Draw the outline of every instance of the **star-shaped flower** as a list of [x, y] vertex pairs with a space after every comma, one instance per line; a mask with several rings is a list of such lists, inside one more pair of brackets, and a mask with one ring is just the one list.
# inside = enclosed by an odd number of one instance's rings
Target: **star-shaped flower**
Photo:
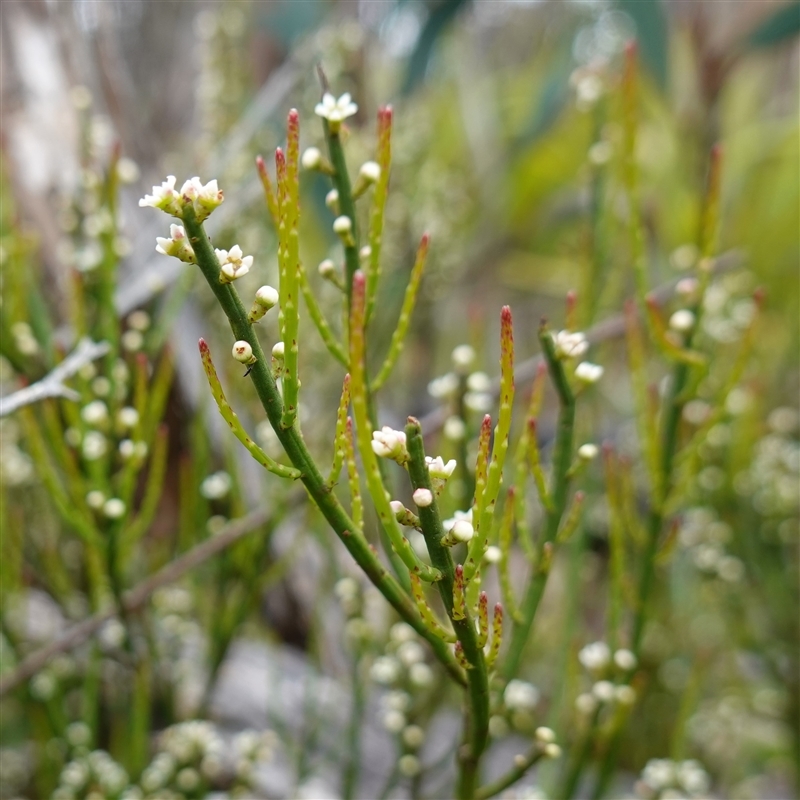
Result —
[[330, 93], [326, 92], [323, 96], [322, 101], [316, 105], [315, 110], [316, 114], [328, 120], [332, 131], [336, 133], [344, 119], [353, 115], [357, 112], [358, 106], [353, 102], [349, 93], [345, 93], [337, 99]]

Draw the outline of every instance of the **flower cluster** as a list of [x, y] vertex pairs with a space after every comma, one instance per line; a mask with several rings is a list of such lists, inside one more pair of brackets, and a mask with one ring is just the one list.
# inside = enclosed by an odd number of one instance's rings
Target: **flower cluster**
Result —
[[[637, 667], [637, 658], [633, 652], [625, 648], [617, 649], [613, 654], [605, 642], [599, 641], [585, 645], [581, 650], [578, 657], [582, 665], [590, 675], [595, 681], [590, 690], [579, 695], [576, 699], [576, 707], [582, 713], [589, 714], [594, 712], [600, 704], [616, 702], [625, 705], [631, 705], [635, 700], [635, 690], [626, 683], [626, 676]], [[615, 669], [619, 683], [610, 680]]]
[[406, 447], [406, 432], [395, 430], [388, 426], [383, 426], [381, 430], [373, 432], [371, 445], [374, 453], [380, 457], [389, 458], [404, 466], [409, 461], [409, 456]]
[[670, 759], [651, 759], [647, 763], [636, 786], [637, 795], [648, 800], [659, 798], [673, 798], [673, 800], [687, 800], [706, 796], [710, 786], [710, 777], [699, 761], [693, 759], [681, 761], [674, 761]]
[[202, 222], [223, 202], [224, 196], [222, 190], [218, 189], [217, 180], [212, 180], [205, 184], [196, 176], [184, 182], [179, 191], [175, 189], [176, 177], [171, 175], [159, 186], [154, 186], [151, 195], [147, 195], [139, 200], [139, 207], [151, 207], [159, 209], [172, 216], [181, 218], [187, 208], [191, 206], [198, 221]]

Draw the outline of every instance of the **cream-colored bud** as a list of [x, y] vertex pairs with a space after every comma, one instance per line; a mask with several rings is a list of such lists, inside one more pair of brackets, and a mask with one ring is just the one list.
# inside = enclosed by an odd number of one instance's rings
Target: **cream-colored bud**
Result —
[[320, 150], [315, 147], [308, 147], [303, 153], [301, 159], [301, 163], [304, 169], [310, 170], [314, 170], [318, 169], [322, 161], [322, 155]]
[[259, 288], [256, 293], [255, 300], [260, 306], [268, 310], [277, 305], [279, 301], [279, 293], [273, 286], [265, 285]]
[[271, 353], [274, 358], [279, 360], [283, 360], [285, 356], [285, 347], [284, 342], [280, 341], [273, 346]]
[[335, 189], [331, 189], [327, 194], [325, 198], [326, 206], [332, 210], [338, 208], [339, 198], [339, 192]]
[[333, 227], [334, 232], [343, 236], [351, 233], [352, 229], [352, 220], [348, 217], [343, 215], [338, 217], [334, 220]]
[[372, 161], [368, 161], [361, 165], [359, 172], [359, 176], [369, 182], [374, 183], [379, 180], [381, 173], [381, 166], [376, 162]]
[[429, 507], [433, 501], [433, 495], [431, 491], [425, 488], [419, 488], [414, 491], [412, 498], [418, 507]]
[[590, 461], [597, 457], [599, 449], [594, 443], [587, 443], [580, 446], [578, 450], [578, 457], [585, 461]]
[[255, 360], [253, 354], [252, 346], [246, 341], [242, 340], [238, 340], [233, 344], [232, 353], [233, 357], [238, 361], [244, 364], [250, 364]]
[[333, 277], [336, 273], [336, 267], [334, 263], [331, 259], [325, 259], [318, 265], [318, 271], [321, 276], [326, 279]]

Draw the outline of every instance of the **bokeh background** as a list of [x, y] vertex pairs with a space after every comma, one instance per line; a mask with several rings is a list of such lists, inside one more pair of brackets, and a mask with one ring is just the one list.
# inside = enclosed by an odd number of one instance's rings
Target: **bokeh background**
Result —
[[[321, 64], [336, 95], [350, 91], [359, 106], [347, 145], [351, 168], [373, 156], [377, 106], [394, 106], [393, 166], [375, 351], [389, 342], [419, 235], [433, 236], [430, 262], [404, 355], [379, 412], [397, 426], [410, 412], [440, 425], [440, 400], [427, 386], [449, 370], [452, 347], [468, 342], [488, 374], [495, 375], [499, 306], [514, 307], [518, 358], [536, 355], [539, 318], [563, 319], [565, 293], [575, 288], [583, 329], [613, 317], [633, 291], [618, 154], [621, 138], [618, 92], [624, 46], [636, 38], [641, 60], [641, 122], [637, 151], [651, 286], [668, 286], [696, 267], [699, 218], [710, 147], [720, 141], [724, 150], [718, 273], [707, 304], [704, 331], [728, 363], [753, 313], [751, 291], [762, 286], [768, 298], [742, 385], [728, 400], [727, 416], [702, 447], [703, 466], [688, 496], [673, 563], [662, 575], [661, 610], [648, 635], [648, 691], [632, 721], [620, 764], [619, 792], [631, 792], [636, 776], [650, 757], [699, 758], [710, 774], [713, 797], [795, 798], [800, 760], [797, 561], [800, 461], [798, 397], [800, 163], [798, 105], [800, 4], [780, 1], [664, 0], [573, 2], [506, 0], [185, 2], [3, 1], [2, 6], [2, 343], [4, 392], [43, 375], [57, 350], [71, 350], [75, 330], [74, 279], [89, 280], [106, 256], [105, 226], [94, 196], [113, 152], [120, 151], [113, 305], [119, 315], [123, 360], [171, 352], [175, 369], [160, 419], [168, 426], [166, 465], [153, 519], [128, 569], [129, 586], [243, 512], [267, 504], [274, 511], [257, 546], [211, 565], [151, 611], [174, 627], [162, 689], [151, 688], [150, 734], [182, 719], [209, 715], [229, 732], [246, 727], [279, 731], [274, 757], [260, 785], [266, 796], [338, 797], [337, 754], [352, 678], [342, 610], [328, 602], [334, 582], [348, 571], [337, 545], [292, 493], [273, 485], [229, 442], [210, 402], [195, 346], [201, 334], [221, 353], [229, 347], [222, 318], [196, 274], [154, 252], [155, 237], [165, 235], [161, 216], [137, 206], [140, 197], [167, 174], [218, 179], [227, 199], [208, 225], [216, 244], [255, 254], [257, 267], [241, 284], [277, 283], [274, 234], [266, 219], [254, 159], [282, 144], [287, 110], [300, 109], [302, 146], [322, 146], [322, 130], [312, 112], [321, 92], [315, 69]], [[4, 571], [4, 670], [88, 613], [79, 546], [53, 508], [23, 427], [12, 417], [2, 423]], [[576, 649], [603, 634], [601, 594], [609, 557], [601, 469], [591, 473], [584, 530], [554, 576], [526, 673], [549, 699], [543, 715], [571, 741]], [[31, 689], [3, 700], [1, 796], [43, 797], [56, 785], [67, 747], [62, 729], [74, 717], [69, 692], [86, 686], [79, 655], [50, 691]], [[586, 435], [638, 454], [623, 341], [611, 335], [594, 356], [608, 371], [583, 424]], [[324, 447], [335, 413], [341, 377], [310, 326], [306, 335], [304, 432], [309, 441]], [[322, 175], [303, 177], [302, 258], [311, 265], [336, 252]], [[375, 713], [360, 796], [377, 796], [395, 752]], [[133, 773], [140, 757], [127, 754], [112, 698], [105, 705], [104, 746]], [[271, 446], [251, 391], [234, 393], [239, 415]], [[447, 740], [456, 712], [447, 703], [430, 721]], [[113, 681], [127, 674], [111, 643], [105, 658]], [[311, 276], [323, 306], [333, 308], [335, 289]], [[557, 766], [536, 777], [538, 786], [556, 786]], [[423, 790], [432, 796], [442, 767], [430, 770]], [[398, 778], [397, 797], [423, 791]], [[236, 610], [221, 624], [214, 610], [230, 602]], [[448, 753], [432, 748], [428, 764]]]

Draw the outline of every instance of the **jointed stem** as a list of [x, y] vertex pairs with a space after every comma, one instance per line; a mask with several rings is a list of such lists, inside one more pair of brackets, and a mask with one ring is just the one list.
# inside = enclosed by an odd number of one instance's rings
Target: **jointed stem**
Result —
[[282, 402], [269, 365], [253, 328], [247, 321], [247, 312], [233, 285], [219, 283], [219, 264], [203, 227], [198, 221], [189, 207], [184, 214], [183, 220], [201, 270], [227, 317], [235, 337], [249, 343], [256, 358], [250, 377], [271, 424], [294, 467], [300, 471], [302, 481], [313, 501], [367, 576], [403, 618], [429, 642], [436, 656], [459, 684], [465, 682], [463, 674], [446, 644], [426, 629], [411, 599], [387, 571], [330, 489], [311, 456], [296, 426], [281, 428]]

